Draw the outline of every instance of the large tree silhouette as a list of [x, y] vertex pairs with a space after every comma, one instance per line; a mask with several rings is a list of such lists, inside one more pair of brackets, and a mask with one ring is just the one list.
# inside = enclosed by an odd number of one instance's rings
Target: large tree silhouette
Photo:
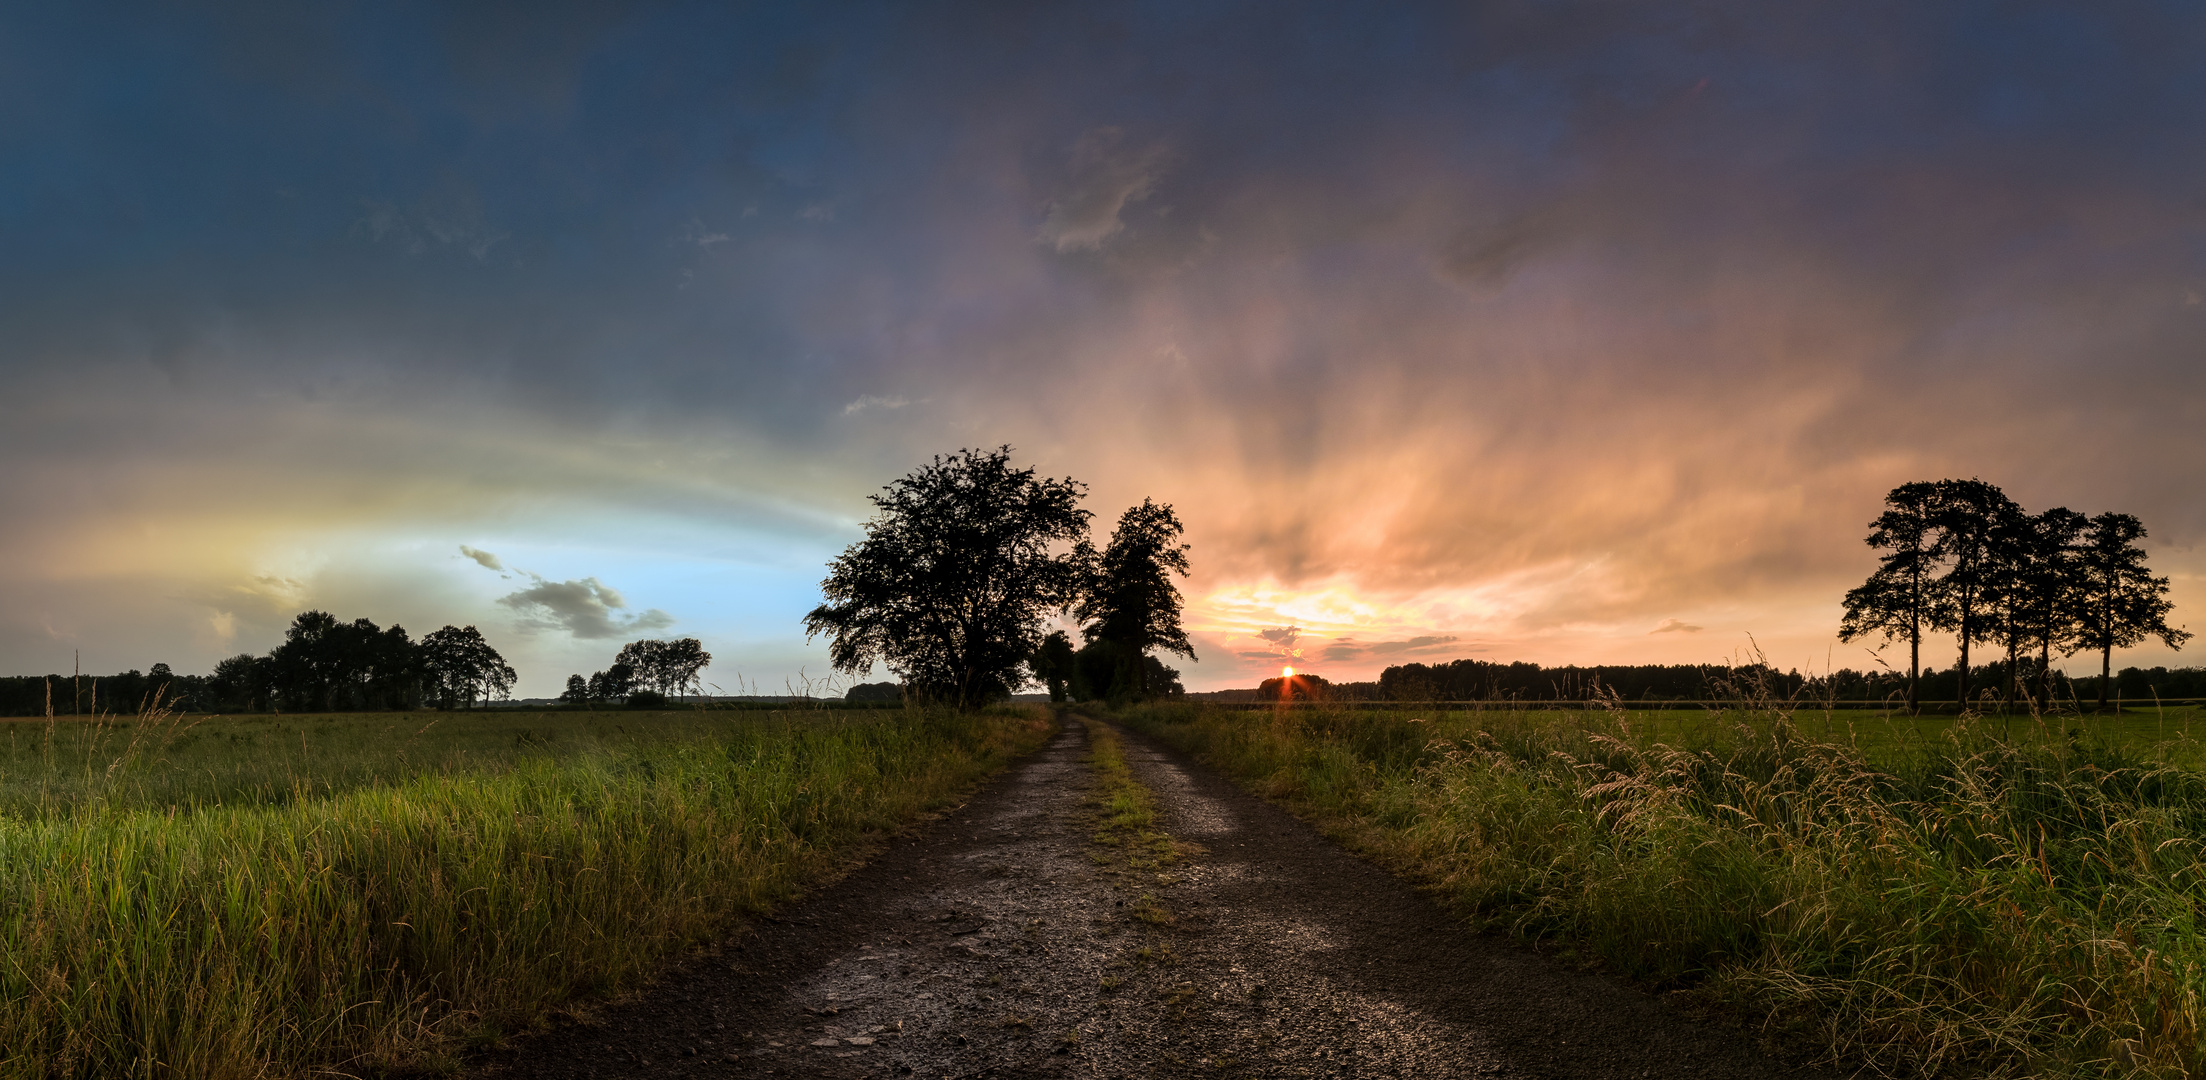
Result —
[[2031, 517], [2012, 576], [2016, 591], [2016, 613], [2022, 637], [2038, 648], [2037, 676], [2041, 681], [2038, 697], [2041, 704], [2050, 705], [2054, 690], [2052, 655], [2057, 651], [2065, 656], [2072, 652], [2078, 628], [2078, 607], [2081, 601], [2079, 541], [2089, 524], [2083, 514], [2060, 506]]
[[1954, 633], [1959, 647], [1957, 700], [1965, 710], [1970, 698], [1970, 652], [1972, 644], [1998, 642], [2000, 629], [1993, 615], [1995, 594], [2004, 577], [2005, 547], [2002, 536], [2024, 512], [1997, 488], [1980, 479], [1939, 481], [1934, 485], [1931, 519], [1935, 534], [1934, 554], [1946, 570], [1932, 585], [1932, 628]]
[[804, 617], [808, 636], [828, 634], [831, 661], [838, 670], [861, 676], [882, 662], [920, 695], [970, 709], [1027, 683], [1023, 666], [1042, 641], [1044, 615], [1066, 610], [1077, 600], [1094, 553], [1085, 544], [1090, 514], [1078, 506], [1086, 487], [1072, 479], [1052, 480], [1011, 465], [1009, 446], [941, 456], [870, 497], [878, 512], [865, 526], [866, 536], [835, 559], [821, 587], [826, 601]]
[[2132, 515], [2105, 512], [2091, 519], [2076, 550], [2077, 623], [2073, 643], [2077, 649], [2097, 649], [2102, 655], [2102, 671], [2098, 686], [2098, 708], [2107, 707], [2113, 649], [2133, 646], [2156, 636], [2171, 648], [2178, 648], [2193, 635], [2167, 625], [2166, 616], [2173, 606], [2166, 598], [2168, 578], [2152, 576], [2145, 563], [2145, 552], [2135, 544], [2146, 536], [2145, 527]]
[[1934, 585], [1937, 568], [1936, 533], [1937, 485], [1918, 481], [1895, 488], [1885, 498], [1887, 509], [1869, 525], [1872, 531], [1864, 540], [1872, 549], [1887, 552], [1864, 584], [1846, 593], [1840, 635], [1842, 642], [1873, 635], [1887, 641], [1905, 639], [1910, 645], [1906, 703], [1911, 711], [1919, 705], [1920, 648], [1923, 632], [1934, 619]]
[[626, 664], [633, 684], [652, 689], [661, 694], [687, 696], [692, 690], [701, 688], [700, 675], [712, 658], [695, 637], [670, 641], [647, 639], [629, 643], [620, 650], [615, 659], [615, 667]]
[[507, 696], [515, 681], [516, 673], [488, 643], [474, 626], [458, 627], [448, 625], [424, 636], [419, 645], [420, 662], [431, 691], [440, 706], [447, 709], [463, 705], [471, 708], [477, 700]]
[[1171, 576], [1189, 574], [1188, 545], [1178, 542], [1185, 531], [1169, 504], [1157, 504], [1145, 498], [1143, 503], [1124, 512], [1100, 560], [1095, 579], [1076, 609], [1091, 642], [1107, 645], [1115, 667], [1112, 696], [1150, 697], [1151, 693], [1148, 649], [1157, 648], [1195, 660], [1195, 653], [1181, 624], [1182, 600]]

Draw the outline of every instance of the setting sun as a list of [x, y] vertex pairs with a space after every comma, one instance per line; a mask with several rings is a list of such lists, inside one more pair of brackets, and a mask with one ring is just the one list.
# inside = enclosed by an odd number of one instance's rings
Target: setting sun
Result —
[[1282, 670], [1282, 678], [1292, 678], [1295, 674], [1293, 666], [1284, 666]]

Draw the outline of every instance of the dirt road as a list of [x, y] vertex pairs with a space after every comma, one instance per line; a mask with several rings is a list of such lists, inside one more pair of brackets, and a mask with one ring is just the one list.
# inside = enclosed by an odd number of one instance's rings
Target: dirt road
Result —
[[1017, 765], [962, 809], [895, 844], [879, 859], [710, 959], [691, 962], [642, 999], [603, 1012], [596, 1023], [534, 1035], [485, 1062], [485, 1078], [742, 1077], [1772, 1077], [1804, 1074], [1760, 1055], [1738, 1034], [1705, 1028], [1615, 981], [1569, 971], [1525, 949], [1463, 930], [1421, 895], [1336, 847], [1296, 819], [1127, 734], [1127, 764], [1160, 801], [1162, 825], [1190, 851], [1168, 867], [1138, 867], [1094, 844], [1086, 731], [1071, 721], [1047, 749]]

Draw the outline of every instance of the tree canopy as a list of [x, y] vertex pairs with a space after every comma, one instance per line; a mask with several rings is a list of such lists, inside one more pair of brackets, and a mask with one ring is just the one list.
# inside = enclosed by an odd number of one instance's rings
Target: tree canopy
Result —
[[[1111, 672], [1107, 683], [1094, 688], [1101, 696], [1143, 698], [1153, 695], [1149, 649], [1160, 649], [1195, 660], [1195, 653], [1181, 624], [1183, 600], [1172, 578], [1189, 574], [1188, 545], [1179, 542], [1185, 530], [1169, 505], [1146, 500], [1122, 514], [1085, 593], [1075, 607], [1076, 616], [1088, 624], [1082, 630], [1092, 647], [1100, 647], [1109, 660], [1092, 666]], [[1176, 672], [1160, 671], [1176, 683]]]
[[516, 678], [515, 672], [487, 642], [474, 626], [456, 627], [448, 625], [425, 636], [420, 643], [420, 659], [427, 687], [441, 707], [473, 706], [477, 700], [508, 696]]
[[2031, 692], [2020, 661], [2032, 645], [2037, 650], [2038, 701], [2051, 699], [2051, 657], [2090, 649], [2101, 653], [2100, 705], [2111, 682], [2111, 652], [2156, 637], [2175, 649], [2191, 635], [2168, 625], [2167, 578], [2152, 577], [2135, 542], [2145, 536], [2143, 524], [2128, 514], [2109, 513], [2089, 518], [2063, 507], [2031, 516], [1991, 484], [1975, 479], [1907, 483], [1887, 493], [1887, 510], [1872, 524], [1868, 545], [1886, 553], [1866, 582], [1846, 594], [1840, 640], [1869, 636], [1910, 642], [1908, 705], [1917, 705], [1922, 633], [1927, 629], [1952, 633], [1959, 649], [1956, 692], [1963, 703], [1970, 701], [1971, 645], [2000, 644], [2006, 649], [2004, 697]]
[[1895, 488], [1885, 496], [1887, 509], [1872, 522], [1865, 544], [1884, 553], [1866, 583], [1846, 593], [1839, 640], [1848, 641], [1874, 635], [1887, 641], [1906, 640], [1910, 647], [1907, 701], [1910, 710], [1917, 705], [1921, 663], [1920, 654], [1923, 633], [1934, 620], [1934, 586], [1936, 570], [1937, 487], [1933, 484], [1919, 481]]
[[1043, 639], [1045, 615], [1066, 610], [1078, 601], [1094, 557], [1086, 539], [1090, 513], [1078, 506], [1086, 486], [1074, 480], [1041, 478], [1033, 468], [1014, 468], [1008, 446], [940, 456], [869, 498], [878, 512], [864, 527], [866, 536], [835, 559], [821, 588], [826, 601], [805, 616], [806, 637], [827, 634], [831, 663], [840, 671], [861, 676], [881, 662], [921, 696], [971, 708], [1027, 684], [1026, 662]]
[[2105, 707], [2113, 649], [2134, 646], [2151, 637], [2159, 637], [2169, 648], [2178, 648], [2193, 635], [2166, 623], [2172, 604], [2165, 598], [2170, 579], [2152, 576], [2136, 543], [2147, 535], [2144, 525], [2132, 515], [2105, 512], [2091, 519], [2080, 539], [2073, 565], [2075, 573], [2076, 619], [2072, 640], [2076, 648], [2099, 650], [2102, 660], [2098, 705]]

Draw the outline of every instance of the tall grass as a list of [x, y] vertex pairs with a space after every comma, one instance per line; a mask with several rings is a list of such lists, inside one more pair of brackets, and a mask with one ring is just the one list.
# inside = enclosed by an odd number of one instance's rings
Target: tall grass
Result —
[[1637, 731], [1628, 711], [1413, 714], [1327, 710], [1252, 714], [1178, 705], [1131, 710], [1123, 716], [1320, 821], [1353, 844], [1431, 886], [1479, 924], [1541, 940], [1659, 989], [1684, 991], [1759, 1019], [1771, 1034], [1820, 1046], [1827, 1059], [1890, 1074], [2197, 1076], [2206, 1072], [2206, 939], [2200, 927], [2206, 882], [2206, 777], [2137, 749], [2047, 727], [2010, 738], [1982, 724], [1956, 724], [1938, 742], [1869, 758], [1852, 738], [1806, 738], [1785, 703], [1767, 703], [1664, 743]]
[[[783, 900], [848, 860], [865, 838], [941, 803], [1045, 736], [1048, 725], [1037, 711], [979, 715], [887, 713], [752, 717], [594, 741], [578, 736], [594, 719], [567, 720], [569, 749], [547, 752], [559, 733], [541, 719], [536, 744], [494, 735], [470, 763], [467, 736], [450, 737], [434, 765], [403, 761], [405, 740], [367, 741], [315, 773], [311, 723], [250, 744], [225, 742], [238, 724], [183, 726], [150, 714], [103, 731], [34, 725], [14, 731], [7, 798], [0, 802], [0, 1078], [181, 1077], [211, 1080], [434, 1067], [464, 1041], [523, 1026], [563, 1001], [631, 984], [659, 961]], [[191, 766], [253, 751], [265, 760], [195, 782]], [[294, 734], [303, 740], [280, 788], [265, 761], [290, 755]], [[458, 732], [473, 718], [444, 719]]]

